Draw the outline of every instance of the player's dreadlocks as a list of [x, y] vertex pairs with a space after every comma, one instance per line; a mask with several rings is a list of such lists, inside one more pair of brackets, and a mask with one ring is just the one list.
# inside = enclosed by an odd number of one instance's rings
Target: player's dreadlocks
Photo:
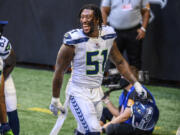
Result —
[[97, 5], [93, 4], [88, 4], [86, 5], [85, 5], [81, 8], [78, 16], [79, 16], [80, 19], [81, 15], [81, 14], [84, 9], [89, 9], [94, 11], [94, 14], [95, 18], [99, 20], [99, 28], [102, 29], [102, 25], [103, 21], [101, 11]]

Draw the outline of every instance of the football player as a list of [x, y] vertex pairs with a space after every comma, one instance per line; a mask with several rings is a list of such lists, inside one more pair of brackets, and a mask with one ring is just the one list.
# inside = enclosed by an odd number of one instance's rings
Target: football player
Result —
[[15, 54], [10, 43], [8, 39], [2, 35], [3, 33], [3, 27], [9, 22], [7, 21], [0, 21], [0, 56], [4, 63], [3, 72], [3, 74], [5, 82], [4, 91], [5, 91], [5, 95], [6, 111], [7, 111], [10, 128], [11, 128], [14, 134], [15, 135], [19, 135], [19, 120], [17, 110], [17, 105], [16, 90], [11, 75], [10, 75], [16, 63], [16, 59]]
[[66, 101], [68, 101], [71, 110], [77, 122], [77, 128], [76, 135], [100, 135], [101, 129], [99, 122], [102, 112], [103, 107], [101, 100], [103, 96], [103, 92], [101, 86], [106, 61], [110, 56], [110, 58], [116, 66], [119, 71], [127, 80], [134, 85], [138, 94], [142, 96], [146, 95], [145, 91], [141, 85], [134, 76], [130, 70], [129, 66], [118, 50], [115, 40], [116, 34], [113, 28], [109, 26], [102, 26], [102, 19], [101, 12], [98, 6], [91, 4], [83, 6], [79, 13], [79, 18], [81, 26], [81, 29], [75, 29], [70, 31], [66, 33], [64, 37], [63, 44], [60, 49], [58, 53], [56, 63], [56, 67], [53, 79], [52, 98], [50, 106], [50, 110], [55, 114], [60, 110], [66, 113], [67, 109], [64, 109], [61, 103], [59, 98], [60, 94], [60, 90], [62, 85], [64, 73], [69, 64], [72, 63], [72, 70], [71, 77], [66, 88]]

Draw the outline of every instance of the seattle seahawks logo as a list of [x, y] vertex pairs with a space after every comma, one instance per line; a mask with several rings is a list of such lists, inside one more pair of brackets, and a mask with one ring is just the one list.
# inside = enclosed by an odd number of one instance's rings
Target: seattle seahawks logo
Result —
[[[149, 0], [149, 3], [152, 4], [159, 4], [161, 7], [161, 9], [165, 8], [165, 7], [167, 4], [168, 0]], [[151, 16], [149, 22], [152, 22], [153, 21], [155, 17], [151, 9], [150, 14]]]

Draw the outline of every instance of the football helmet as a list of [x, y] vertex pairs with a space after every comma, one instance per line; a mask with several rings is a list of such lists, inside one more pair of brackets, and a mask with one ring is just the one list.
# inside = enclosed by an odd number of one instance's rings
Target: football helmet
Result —
[[131, 109], [132, 109], [132, 125], [135, 129], [136, 128], [146, 131], [150, 131], [153, 130], [158, 120], [159, 116], [159, 111], [156, 105], [154, 104], [156, 103], [148, 102], [147, 102], [144, 104], [138, 101], [136, 102], [135, 102]]

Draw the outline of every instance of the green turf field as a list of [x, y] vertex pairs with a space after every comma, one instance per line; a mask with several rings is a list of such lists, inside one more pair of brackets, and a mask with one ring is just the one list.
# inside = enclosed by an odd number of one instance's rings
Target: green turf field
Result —
[[[51, 87], [53, 72], [49, 71], [41, 70], [36, 70], [25, 68], [17, 68], [13, 72], [13, 76], [17, 91], [18, 101], [18, 109], [21, 127], [21, 135], [49, 135], [50, 132], [56, 120], [56, 117], [52, 115], [48, 109], [51, 99]], [[177, 129], [180, 125], [180, 89], [173, 88], [161, 87], [147, 86], [147, 88], [151, 90], [156, 99], [158, 106], [160, 110], [160, 118], [154, 132], [154, 135], [175, 135]], [[73, 135], [73, 131], [76, 127], [76, 123], [71, 113], [69, 113], [67, 119], [64, 124], [61, 131], [60, 135]], [[118, 97], [122, 91], [118, 91], [111, 94], [111, 99], [117, 106], [118, 102]], [[64, 100], [64, 92], [67, 81], [70, 75], [66, 74], [64, 79], [64, 83], [61, 95], [62, 103]]]

